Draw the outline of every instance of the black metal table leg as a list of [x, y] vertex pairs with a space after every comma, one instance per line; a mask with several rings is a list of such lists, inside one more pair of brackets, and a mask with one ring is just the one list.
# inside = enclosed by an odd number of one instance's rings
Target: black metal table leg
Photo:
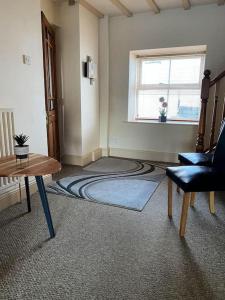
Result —
[[27, 204], [28, 212], [31, 212], [31, 207], [30, 194], [29, 181], [28, 177], [24, 177], [25, 183], [26, 192], [27, 200]]
[[44, 184], [43, 177], [41, 176], [35, 176], [41, 200], [45, 215], [48, 226], [49, 231], [50, 235], [51, 238], [55, 237], [55, 234], [52, 221], [51, 215], [50, 211], [47, 197]]

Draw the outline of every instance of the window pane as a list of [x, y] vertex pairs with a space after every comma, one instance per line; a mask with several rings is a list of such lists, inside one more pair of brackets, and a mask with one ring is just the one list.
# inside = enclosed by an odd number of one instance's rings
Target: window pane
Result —
[[169, 80], [169, 64], [170, 64], [169, 60], [146, 60], [142, 61], [142, 66], [141, 83], [144, 84], [168, 84]]
[[199, 117], [201, 104], [200, 99], [200, 90], [169, 90], [171, 91], [163, 90], [148, 90], [142, 91], [142, 90], [138, 92], [137, 103], [137, 118], [158, 119], [159, 117], [159, 112], [161, 107], [161, 103], [159, 102], [159, 98], [162, 97], [168, 102], [167, 118], [171, 120], [189, 120], [198, 121]]
[[158, 119], [159, 115], [160, 104], [159, 99], [161, 97], [165, 97], [163, 98], [167, 99], [167, 91], [155, 90], [150, 90], [152, 91], [146, 90], [148, 91], [139, 91], [138, 95], [137, 108], [138, 114], [138, 118], [145, 118], [154, 119]]
[[168, 104], [168, 111], [167, 115], [168, 119], [190, 120], [197, 120], [199, 119], [200, 109], [200, 90], [171, 90], [169, 91]]
[[193, 58], [195, 57], [191, 58], [177, 59], [172, 59], [171, 62], [171, 66], [170, 83], [173, 84], [198, 84], [199, 82], [200, 71], [201, 65], [201, 58], [199, 57]]

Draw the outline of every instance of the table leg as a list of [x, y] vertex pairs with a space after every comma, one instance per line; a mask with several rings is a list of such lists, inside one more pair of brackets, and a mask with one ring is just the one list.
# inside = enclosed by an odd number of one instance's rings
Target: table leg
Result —
[[28, 177], [24, 177], [25, 183], [26, 192], [27, 200], [27, 204], [28, 212], [31, 212], [31, 208], [30, 195], [29, 181]]
[[50, 211], [47, 197], [44, 184], [43, 177], [41, 176], [35, 176], [40, 196], [46, 219], [47, 222], [50, 235], [51, 238], [55, 237], [55, 234], [52, 222], [51, 214]]

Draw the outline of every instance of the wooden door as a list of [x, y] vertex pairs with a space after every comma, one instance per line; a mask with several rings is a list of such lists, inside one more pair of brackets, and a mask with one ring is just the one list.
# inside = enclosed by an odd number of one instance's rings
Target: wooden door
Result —
[[45, 95], [46, 117], [46, 121], [48, 141], [48, 155], [58, 160], [60, 159], [59, 135], [58, 130], [58, 114], [57, 91], [56, 64], [56, 51], [55, 36], [54, 31], [51, 26], [48, 22], [45, 16], [42, 11], [42, 28], [43, 50], [43, 62], [44, 68], [45, 90]]

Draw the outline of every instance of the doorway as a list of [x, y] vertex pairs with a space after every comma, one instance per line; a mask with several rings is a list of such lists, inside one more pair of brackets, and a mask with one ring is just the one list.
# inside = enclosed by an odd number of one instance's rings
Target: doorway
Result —
[[48, 155], [60, 161], [60, 148], [59, 137], [58, 110], [57, 87], [56, 61], [56, 51], [55, 34], [53, 29], [49, 23], [43, 12], [42, 13], [41, 17], [42, 21], [42, 29], [43, 51], [43, 62], [44, 70], [45, 92], [45, 98], [46, 118], [46, 122], [48, 142]]

